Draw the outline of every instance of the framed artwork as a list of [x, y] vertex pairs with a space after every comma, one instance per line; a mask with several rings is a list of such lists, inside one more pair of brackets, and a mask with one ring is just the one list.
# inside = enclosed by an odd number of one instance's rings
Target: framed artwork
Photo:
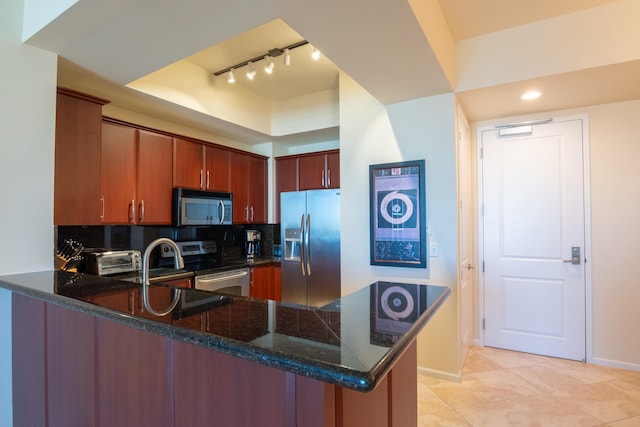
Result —
[[427, 268], [427, 256], [425, 198], [424, 160], [411, 161], [373, 165], [369, 165], [370, 187], [370, 255], [371, 265], [423, 268]]

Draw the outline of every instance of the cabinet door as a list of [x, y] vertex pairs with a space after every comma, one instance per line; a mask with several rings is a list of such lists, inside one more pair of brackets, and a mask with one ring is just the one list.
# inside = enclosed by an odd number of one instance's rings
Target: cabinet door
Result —
[[203, 144], [178, 138], [174, 139], [173, 187], [182, 187], [196, 189], [203, 189], [205, 181], [204, 162], [204, 149]]
[[205, 145], [205, 169], [206, 171], [205, 182], [207, 190], [229, 192], [229, 151], [225, 149], [213, 146]]
[[340, 161], [339, 152], [335, 152], [333, 153], [328, 153], [326, 156], [327, 169], [326, 176], [327, 176], [326, 183], [327, 188], [340, 188]]
[[264, 158], [248, 157], [248, 172], [249, 176], [248, 183], [248, 196], [247, 203], [249, 207], [249, 222], [254, 223], [267, 223], [267, 162]]
[[276, 159], [275, 173], [276, 175], [276, 187], [275, 214], [276, 222], [280, 223], [280, 193], [291, 191], [298, 191], [298, 157], [290, 157], [284, 158]]
[[57, 97], [56, 124], [54, 192], [54, 225], [96, 225], [101, 223], [100, 176], [100, 148], [102, 113], [102, 104], [79, 98], [75, 96], [59, 91]]
[[135, 129], [131, 127], [105, 122], [102, 122], [101, 166], [102, 224], [128, 224], [133, 223], [135, 216], [135, 180], [136, 176], [135, 149]]
[[270, 299], [270, 294], [269, 290], [270, 286], [270, 266], [259, 266], [251, 268], [250, 273], [250, 296], [255, 298]]
[[229, 181], [230, 192], [233, 193], [233, 222], [241, 224], [249, 222], [249, 208], [247, 203], [248, 195], [248, 167], [247, 156], [236, 152], [229, 152]]
[[317, 154], [315, 155], [307, 155], [299, 157], [299, 190], [301, 191], [313, 189], [320, 189], [325, 188], [326, 176], [325, 178], [326, 162], [326, 156], [323, 154]]
[[137, 224], [171, 224], [172, 168], [173, 138], [165, 135], [139, 130], [138, 135], [138, 163], [137, 186]]

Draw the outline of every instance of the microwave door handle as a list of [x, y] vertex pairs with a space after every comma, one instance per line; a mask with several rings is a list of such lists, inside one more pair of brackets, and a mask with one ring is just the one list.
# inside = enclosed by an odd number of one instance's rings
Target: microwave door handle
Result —
[[218, 216], [219, 220], [219, 224], [223, 224], [224, 222], [224, 217], [225, 213], [224, 204], [223, 200], [219, 200], [218, 208], [219, 210], [219, 214]]

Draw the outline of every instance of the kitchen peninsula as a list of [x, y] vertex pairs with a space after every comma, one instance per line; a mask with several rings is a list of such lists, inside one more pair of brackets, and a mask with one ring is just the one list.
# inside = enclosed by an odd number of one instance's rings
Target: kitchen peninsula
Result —
[[0, 286], [12, 292], [14, 415], [15, 425], [255, 426], [404, 426], [417, 424], [416, 336], [451, 292], [447, 287], [381, 282], [374, 283], [323, 307], [313, 308], [254, 298], [225, 296], [191, 289], [181, 289], [158, 285], [150, 285], [150, 301], [156, 309], [164, 309], [174, 297], [182, 299], [172, 314], [158, 317], [145, 312], [141, 299], [141, 284], [89, 275], [59, 271], [48, 271], [0, 277]]

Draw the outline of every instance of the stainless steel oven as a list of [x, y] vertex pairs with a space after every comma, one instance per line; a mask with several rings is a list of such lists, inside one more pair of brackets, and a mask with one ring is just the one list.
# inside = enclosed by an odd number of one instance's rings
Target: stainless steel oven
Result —
[[249, 296], [250, 280], [249, 271], [248, 267], [229, 271], [219, 272], [208, 274], [195, 276], [195, 288], [200, 290], [213, 291], [230, 295], [243, 296]]

